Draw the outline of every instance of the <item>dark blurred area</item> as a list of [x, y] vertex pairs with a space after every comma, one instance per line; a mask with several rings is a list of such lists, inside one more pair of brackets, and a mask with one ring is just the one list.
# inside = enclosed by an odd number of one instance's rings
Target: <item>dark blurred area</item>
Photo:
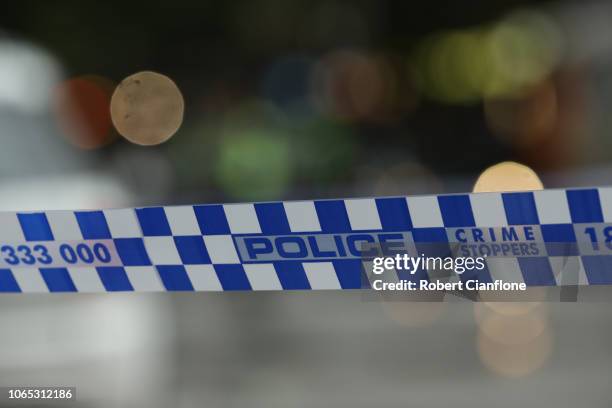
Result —
[[[502, 161], [519, 161], [534, 170], [547, 188], [612, 184], [612, 115], [612, 3], [587, 1], [530, 2], [513, 0], [436, 2], [259, 0], [220, 2], [174, 0], [166, 3], [142, 2], [22, 1], [3, 5], [0, 20], [0, 208], [6, 210], [101, 208], [142, 205], [439, 193], [470, 191], [479, 173]], [[507, 406], [608, 407], [612, 402], [610, 387], [610, 309], [595, 303], [488, 306], [461, 301], [431, 304], [364, 302], [359, 294], [327, 293], [162, 294], [1, 296], [0, 385], [77, 385], [78, 406], [276, 407], [301, 406]], [[141, 71], [160, 72], [176, 84], [184, 101], [184, 115], [156, 114], [158, 121], [179, 122], [167, 141], [155, 146], [138, 146], [138, 135], [120, 135], [121, 116], [112, 116], [113, 93], [124, 78]]]
[[[606, 166], [610, 159], [606, 111], [612, 44], [608, 39], [611, 8], [607, 3], [445, 2], [308, 2], [271, 0], [252, 2], [174, 2], [159, 7], [150, 3], [70, 2], [16, 3], [4, 8], [2, 19], [6, 85], [5, 106], [49, 116], [48, 142], [83, 168], [112, 172], [121, 181], [144, 191], [136, 195], [140, 205], [159, 201], [157, 191], [172, 202], [298, 198], [315, 196], [415, 193], [469, 190], [471, 181], [487, 166], [509, 159], [529, 165], [551, 186], [564, 185], [566, 178], [555, 176], [561, 172]], [[170, 141], [145, 154], [116, 136], [108, 115], [108, 99], [114, 85], [128, 75], [143, 70], [162, 72], [176, 82], [186, 101], [183, 125]], [[80, 112], [67, 112], [56, 96], [59, 89], [68, 89]], [[74, 121], [75, 114], [87, 119], [88, 128], [66, 131], [65, 122]], [[43, 169], [55, 172], [69, 165], [51, 163]], [[36, 173], [36, 166], [30, 162], [27, 173]], [[22, 89], [28, 96], [15, 96]], [[12, 70], [19, 74], [9, 81]]]

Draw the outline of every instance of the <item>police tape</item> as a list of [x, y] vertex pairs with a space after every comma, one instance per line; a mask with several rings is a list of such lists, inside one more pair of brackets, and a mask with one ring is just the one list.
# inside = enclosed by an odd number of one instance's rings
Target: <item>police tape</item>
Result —
[[[370, 287], [363, 245], [390, 245], [418, 255], [430, 246], [469, 256], [487, 256], [485, 268], [469, 278], [489, 283], [500, 276], [532, 286], [563, 286], [563, 270], [573, 269], [577, 274], [577, 285], [612, 284], [612, 187], [525, 192], [487, 193], [228, 204], [173, 206], [82, 211], [0, 212], [0, 292], [206, 291], [265, 290], [323, 290], [366, 289]], [[427, 270], [420, 272], [419, 279], [428, 279]]]

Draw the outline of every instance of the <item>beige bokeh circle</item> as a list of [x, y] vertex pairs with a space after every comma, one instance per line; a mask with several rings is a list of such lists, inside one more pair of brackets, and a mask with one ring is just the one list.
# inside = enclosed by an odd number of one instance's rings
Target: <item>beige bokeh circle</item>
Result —
[[[475, 183], [473, 189], [474, 193], [495, 192], [541, 190], [544, 188], [543, 183], [535, 172], [529, 167], [519, 163], [510, 161], [499, 163], [488, 168], [483, 171]], [[524, 313], [528, 313], [533, 308], [538, 306], [539, 302], [545, 299], [547, 295], [547, 288], [530, 287], [525, 293], [509, 293], [502, 291], [484, 291], [480, 292], [482, 299], [487, 306], [498, 313], [505, 315], [518, 315]], [[515, 302], [505, 303], [504, 300], [519, 300], [524, 298], [525, 302]]]
[[477, 341], [477, 347], [479, 356], [483, 364], [490, 370], [500, 376], [514, 378], [525, 376], [535, 371], [544, 365], [552, 353], [554, 340], [550, 330], [544, 330], [529, 341], [512, 344], [505, 344], [497, 341], [481, 330], [478, 334]]
[[181, 125], [183, 120], [184, 106], [183, 96], [175, 83], [165, 75], [149, 71], [143, 71], [132, 75], [124, 79], [117, 87], [112, 95], [110, 108], [112, 121], [118, 132], [129, 141], [141, 145], [156, 145], [164, 142], [174, 135]]
[[497, 192], [512, 191], [539, 190], [543, 189], [543, 184], [535, 172], [530, 168], [519, 163], [507, 161], [494, 165], [484, 170], [475, 183], [473, 190], [475, 192]]

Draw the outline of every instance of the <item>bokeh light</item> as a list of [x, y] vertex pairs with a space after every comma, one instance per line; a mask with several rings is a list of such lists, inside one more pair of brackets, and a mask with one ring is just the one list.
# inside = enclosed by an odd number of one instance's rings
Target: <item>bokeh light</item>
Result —
[[477, 344], [477, 351], [482, 362], [489, 370], [503, 377], [518, 378], [529, 374], [540, 368], [549, 358], [553, 349], [553, 335], [549, 319], [547, 304], [539, 302], [479, 302], [474, 304], [474, 312], [476, 321], [478, 325]]
[[293, 173], [292, 161], [290, 157], [290, 144], [285, 134], [271, 128], [254, 128], [241, 128], [227, 131], [220, 141], [215, 168], [215, 177], [218, 183], [228, 195], [236, 199], [247, 200], [254, 200], [277, 199], [281, 197], [292, 179]]
[[53, 87], [59, 80], [61, 76], [61, 68], [60, 64], [53, 55], [38, 46], [28, 42], [6, 37], [0, 37], [0, 108], [10, 107], [27, 114], [39, 114], [46, 111], [53, 94]]
[[109, 107], [114, 85], [110, 80], [99, 76], [89, 75], [74, 78], [61, 82], [56, 88], [53, 106], [58, 124], [64, 137], [74, 146], [85, 149], [95, 149], [106, 145], [113, 141], [117, 135], [112, 126]]
[[332, 121], [319, 118], [303, 124], [295, 130], [297, 139], [294, 143], [292, 151], [300, 169], [299, 180], [327, 182], [334, 180], [346, 180], [352, 173], [354, 164], [359, 160], [360, 151], [356, 136], [350, 127]]
[[183, 120], [184, 104], [183, 97], [179, 89], [171, 79], [164, 75], [149, 71], [144, 71], [132, 75], [124, 79], [117, 87], [112, 95], [110, 111], [113, 123], [120, 134], [133, 143], [141, 145], [156, 145], [164, 142], [174, 135], [181, 125]]
[[278, 107], [287, 113], [298, 116], [305, 116], [311, 114], [313, 109], [310, 94], [311, 73], [313, 66], [313, 60], [307, 57], [299, 55], [283, 57], [271, 64], [266, 71], [261, 86], [261, 93], [263, 98], [272, 102]]
[[544, 330], [532, 340], [523, 343], [513, 344], [505, 344], [495, 340], [481, 330], [478, 334], [477, 339], [477, 345], [479, 356], [484, 365], [493, 372], [501, 376], [515, 378], [522, 377], [531, 373], [542, 367], [549, 358], [553, 349], [553, 338], [549, 330]]
[[315, 105], [321, 113], [329, 115], [338, 119], [375, 121], [383, 119], [396, 101], [397, 79], [395, 71], [390, 63], [382, 57], [371, 55], [353, 50], [340, 50], [330, 54], [317, 63], [313, 75], [313, 96]]
[[[542, 303], [538, 300], [546, 298], [546, 288], [528, 288], [529, 302], [501, 302], [504, 296], [496, 298], [496, 294], [481, 293], [485, 301], [474, 304], [475, 320], [478, 326], [477, 347], [481, 362], [493, 372], [504, 377], [520, 377], [531, 373], [541, 367], [549, 357], [553, 348], [553, 337], [547, 315], [543, 311]], [[514, 162], [503, 162], [485, 169], [480, 175], [473, 188], [473, 192], [493, 192], [535, 190], [543, 189], [543, 185], [536, 173], [530, 167]]]
[[486, 75], [487, 65], [486, 51], [484, 45], [484, 34], [478, 30], [456, 30], [432, 35], [420, 44], [413, 58], [417, 63], [410, 73], [416, 76], [415, 81], [421, 90], [428, 96], [436, 100], [451, 103], [464, 103], [475, 102], [481, 95], [482, 82]]
[[417, 46], [413, 56], [416, 66], [411, 72], [422, 92], [432, 99], [447, 103], [458, 104], [475, 103], [486, 97], [506, 97], [520, 95], [525, 88], [535, 85], [550, 74], [559, 64], [563, 49], [563, 39], [556, 21], [546, 14], [535, 10], [521, 10], [507, 16], [495, 24], [441, 32], [428, 36]]
[[505, 345], [525, 344], [533, 340], [545, 331], [550, 330], [546, 313], [544, 313], [541, 306], [534, 308], [528, 313], [509, 315], [498, 314], [491, 309], [485, 309], [480, 318], [479, 325], [479, 329], [483, 335], [487, 336], [492, 340]]
[[477, 180], [473, 188], [473, 192], [498, 192], [509, 191], [538, 190], [543, 189], [543, 185], [536, 173], [529, 167], [519, 163], [513, 162], [503, 162], [492, 166], [483, 171]]
[[547, 76], [559, 62], [562, 52], [563, 40], [558, 25], [552, 18], [545, 14], [534, 10], [521, 10], [511, 14], [501, 21], [491, 32], [488, 38], [489, 51], [496, 75], [492, 79], [485, 91], [487, 95], [493, 95], [506, 94], [522, 90], [526, 86], [534, 85]]

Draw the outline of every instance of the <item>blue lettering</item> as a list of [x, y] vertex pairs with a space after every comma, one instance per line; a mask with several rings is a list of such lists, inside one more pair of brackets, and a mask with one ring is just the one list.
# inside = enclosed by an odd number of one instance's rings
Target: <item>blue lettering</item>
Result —
[[315, 257], [333, 257], [337, 254], [333, 251], [321, 251], [319, 248], [318, 242], [317, 241], [316, 236], [309, 236], [307, 239], [312, 251], [312, 255]]
[[335, 243], [338, 250], [338, 255], [341, 257], [345, 257], [346, 255], [346, 251], [344, 247], [343, 241], [341, 236], [335, 235], [334, 238]]
[[406, 251], [403, 234], [397, 233], [393, 233], [391, 234], [379, 234], [378, 237], [379, 242], [381, 243], [382, 255], [386, 256], [390, 256], [398, 254], [401, 254]]
[[[303, 240], [300, 237], [284, 236], [275, 239], [275, 245], [277, 249], [280, 256], [286, 258], [302, 258], [307, 257], [308, 251], [306, 246]], [[290, 244], [295, 244], [297, 249], [297, 251], [291, 252], [290, 250], [293, 245]]]
[[365, 256], [375, 256], [377, 251], [375, 247], [370, 249], [369, 251], [361, 251], [361, 249], [357, 247], [356, 242], [365, 242], [374, 243], [375, 241], [371, 235], [359, 234], [357, 235], [351, 235], [347, 237], [347, 246], [351, 254], [356, 257]]
[[260, 237], [255, 237], [253, 238], [244, 238], [244, 242], [249, 256], [252, 259], [257, 259], [257, 254], [268, 254], [272, 253], [273, 249], [272, 244], [269, 239]]
[[503, 227], [502, 230], [502, 240], [505, 241], [513, 241], [511, 240], [518, 241], [519, 239], [517, 233], [514, 227]]
[[455, 235], [456, 239], [460, 242], [467, 242], [467, 240], [465, 237], [465, 230], [463, 229], [458, 229], [455, 233]]
[[526, 240], [535, 240], [535, 238], [533, 228], [532, 226], [525, 226], [524, 229]]

